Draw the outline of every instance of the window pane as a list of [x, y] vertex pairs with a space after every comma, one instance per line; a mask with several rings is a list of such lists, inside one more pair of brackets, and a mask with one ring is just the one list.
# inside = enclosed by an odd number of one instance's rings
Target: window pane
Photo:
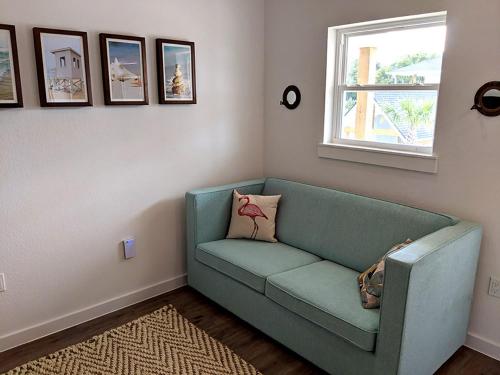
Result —
[[446, 33], [446, 26], [432, 26], [419, 28], [375, 33], [356, 36], [347, 37], [347, 65], [345, 81], [347, 85], [362, 84], [382, 84], [386, 85], [395, 84], [440, 83], [442, 57]]
[[342, 117], [341, 138], [354, 140], [425, 147], [432, 147], [434, 134], [437, 99], [437, 91], [407, 91], [386, 90], [382, 91], [349, 91], [344, 93]]

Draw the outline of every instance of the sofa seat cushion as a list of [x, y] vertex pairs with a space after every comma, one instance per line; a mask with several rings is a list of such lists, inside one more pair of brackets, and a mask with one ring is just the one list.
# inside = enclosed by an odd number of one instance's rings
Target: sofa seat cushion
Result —
[[293, 312], [354, 344], [365, 351], [373, 351], [379, 326], [379, 309], [366, 310], [362, 307], [357, 280], [358, 272], [329, 261], [322, 261], [269, 277], [267, 281], [265, 294], [272, 300]]
[[270, 243], [258, 241], [239, 239], [226, 239], [222, 240], [199, 244], [196, 250], [196, 259], [201, 262], [234, 279], [264, 294], [266, 279], [268, 276], [290, 270], [322, 260], [318, 257], [309, 253], [281, 243]]

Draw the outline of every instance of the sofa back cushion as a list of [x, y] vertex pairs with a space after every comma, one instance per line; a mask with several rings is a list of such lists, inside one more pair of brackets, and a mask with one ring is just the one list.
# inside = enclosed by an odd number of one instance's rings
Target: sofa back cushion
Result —
[[361, 272], [374, 263], [393, 246], [408, 239], [416, 240], [439, 229], [456, 224], [457, 220], [452, 217], [393, 203], [329, 189], [278, 179], [268, 178], [263, 189], [263, 195], [282, 195], [277, 215], [276, 232], [279, 241]]

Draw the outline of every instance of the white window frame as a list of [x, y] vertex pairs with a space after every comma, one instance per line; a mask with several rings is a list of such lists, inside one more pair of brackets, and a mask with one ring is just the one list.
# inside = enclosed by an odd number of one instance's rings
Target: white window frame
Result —
[[[330, 27], [328, 37], [328, 51], [325, 112], [325, 121], [324, 136], [322, 146], [340, 146], [351, 147], [358, 150], [362, 149], [403, 153], [407, 156], [430, 156], [437, 159], [433, 153], [434, 145], [428, 147], [399, 144], [382, 143], [370, 141], [363, 141], [341, 138], [343, 111], [343, 99], [345, 91], [372, 91], [391, 90], [410, 91], [421, 90], [436, 91], [439, 97], [439, 83], [433, 84], [412, 84], [376, 85], [348, 85], [343, 81], [347, 76], [347, 60], [348, 38], [352, 36], [373, 34], [389, 30], [405, 30], [426, 27], [446, 25], [446, 12], [437, 13], [391, 19], [340, 26]], [[322, 156], [326, 157], [324, 151]]]

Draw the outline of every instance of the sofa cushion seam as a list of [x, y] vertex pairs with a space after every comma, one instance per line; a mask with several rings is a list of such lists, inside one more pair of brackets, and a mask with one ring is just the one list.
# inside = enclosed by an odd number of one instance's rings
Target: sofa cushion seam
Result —
[[197, 245], [197, 249], [200, 250], [208, 255], [229, 265], [240, 268], [241, 269], [246, 272], [250, 273], [251, 275], [259, 277], [264, 279], [264, 282], [267, 276], [256, 273], [241, 266], [230, 261], [217, 256], [213, 254], [212, 254], [205, 249]]
[[209, 253], [198, 247], [197, 246], [196, 250], [201, 250], [206, 254], [231, 266], [240, 268], [242, 271], [247, 273], [254, 277], [257, 277], [259, 282], [262, 281], [259, 279], [263, 278], [264, 280], [264, 289], [259, 288], [255, 289], [254, 286], [249, 285], [250, 283], [244, 281], [236, 278], [217, 269], [211, 265], [204, 262], [195, 254], [195, 258], [200, 262], [215, 269], [217, 271], [221, 273], [231, 277], [242, 283], [260, 292], [264, 293], [265, 291], [265, 277], [254, 273], [250, 271], [237, 266], [226, 260], [216, 257], [213, 255]]
[[315, 257], [319, 260], [314, 260], [313, 262], [294, 267], [295, 268], [288, 269], [283, 271], [279, 271], [275, 273], [273, 273], [269, 275], [264, 275], [257, 273], [254, 272], [245, 268], [244, 267], [243, 265], [237, 264], [213, 254], [211, 252], [204, 248], [198, 245], [196, 248], [211, 256], [228, 264], [242, 269], [243, 270], [255, 276], [263, 278], [265, 283], [265, 280], [269, 277], [286, 272], [305, 266], [321, 261], [321, 258], [316, 256], [313, 254], [307, 253]]
[[267, 282], [271, 283], [270, 284], [278, 289], [294, 298], [295, 298], [304, 303], [310, 305], [327, 314], [335, 318], [336, 319], [364, 332], [371, 334], [377, 334], [379, 330], [375, 331], [369, 331], [365, 329], [358, 327], [351, 323], [341, 318], [335, 316], [322, 308], [311, 302], [309, 302], [304, 299], [281, 287], [277, 285], [267, 278]]

